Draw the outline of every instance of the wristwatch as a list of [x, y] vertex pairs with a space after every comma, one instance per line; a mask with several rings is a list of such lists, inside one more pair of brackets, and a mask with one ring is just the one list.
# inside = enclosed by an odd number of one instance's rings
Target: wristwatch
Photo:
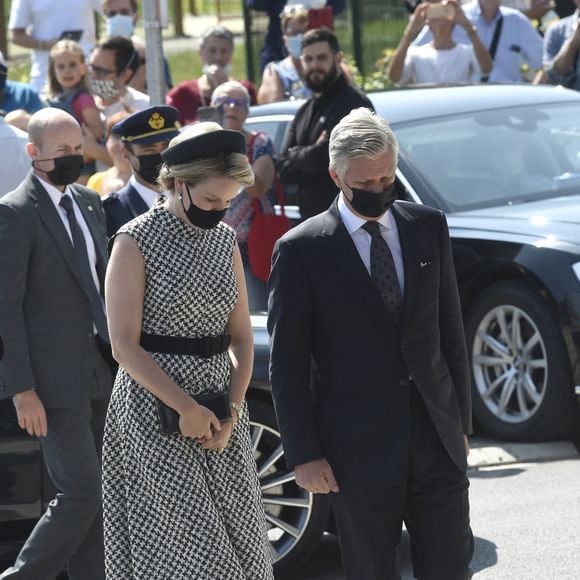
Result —
[[234, 425], [241, 417], [241, 416], [243, 408], [243, 402], [238, 403], [233, 401], [229, 403], [229, 404], [232, 409], [235, 410], [237, 419], [234, 421]]

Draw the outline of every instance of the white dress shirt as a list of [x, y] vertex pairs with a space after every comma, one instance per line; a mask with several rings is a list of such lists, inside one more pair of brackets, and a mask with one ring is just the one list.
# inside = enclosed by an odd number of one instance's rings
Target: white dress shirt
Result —
[[28, 142], [28, 134], [6, 123], [4, 119], [0, 116], [0, 141], [2, 144], [2, 154], [0, 157], [0, 174], [2, 178], [0, 185], [0, 197], [16, 188], [25, 178], [28, 174], [31, 168], [31, 160], [26, 151], [26, 146]]
[[91, 270], [92, 277], [98, 292], [101, 294], [101, 290], [96, 267], [97, 260], [95, 244], [89, 229], [86, 223], [83, 215], [69, 186], [66, 187], [63, 194], [55, 186], [36, 176], [47, 192], [57, 211], [72, 243], [72, 235], [66, 211], [60, 204], [61, 197], [66, 194], [72, 197], [75, 216], [78, 224], [84, 236]]
[[[344, 193], [341, 192], [338, 202], [338, 209], [342, 220], [348, 232], [351, 237], [365, 267], [370, 274], [370, 262], [371, 236], [362, 226], [368, 221], [354, 214], [344, 200]], [[401, 297], [404, 293], [404, 266], [400, 241], [396, 222], [390, 208], [379, 220], [381, 235], [388, 245], [394, 260], [397, 275], [401, 291]]]
[[156, 191], [138, 182], [132, 174], [129, 180], [129, 185], [134, 187], [149, 209], [153, 206], [157, 200], [160, 194]]

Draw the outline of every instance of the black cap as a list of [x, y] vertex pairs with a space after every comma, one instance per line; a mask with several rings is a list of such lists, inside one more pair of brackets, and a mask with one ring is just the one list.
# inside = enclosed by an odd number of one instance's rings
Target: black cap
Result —
[[121, 140], [126, 143], [147, 144], [163, 141], [168, 141], [179, 134], [179, 130], [176, 123], [178, 118], [179, 113], [176, 108], [169, 106], [154, 106], [132, 114], [115, 124], [112, 128], [112, 133], [121, 137]]
[[197, 134], [180, 142], [170, 147], [161, 153], [162, 158], [166, 165], [170, 166], [188, 163], [196, 159], [206, 158], [210, 158], [220, 154], [239, 153], [247, 156], [247, 146], [245, 136], [239, 131], [221, 129], [205, 133]]

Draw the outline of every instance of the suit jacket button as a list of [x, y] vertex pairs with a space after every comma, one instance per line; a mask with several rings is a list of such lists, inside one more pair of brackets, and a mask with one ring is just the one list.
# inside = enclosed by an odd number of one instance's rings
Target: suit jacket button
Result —
[[399, 379], [399, 386], [404, 387], [408, 386], [409, 382], [409, 380], [404, 378], [400, 378], [402, 379]]

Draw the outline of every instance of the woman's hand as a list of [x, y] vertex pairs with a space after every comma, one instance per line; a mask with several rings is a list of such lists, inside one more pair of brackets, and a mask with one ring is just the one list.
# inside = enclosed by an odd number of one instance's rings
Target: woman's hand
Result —
[[198, 439], [211, 439], [213, 431], [219, 433], [221, 426], [219, 421], [213, 412], [207, 408], [196, 403], [192, 400], [185, 410], [180, 412], [179, 425], [180, 431], [183, 436]]
[[211, 437], [198, 440], [204, 449], [214, 450], [220, 452], [224, 450], [227, 446], [230, 438], [233, 432], [233, 421], [228, 421], [221, 424], [221, 430], [216, 432], [214, 431]]

